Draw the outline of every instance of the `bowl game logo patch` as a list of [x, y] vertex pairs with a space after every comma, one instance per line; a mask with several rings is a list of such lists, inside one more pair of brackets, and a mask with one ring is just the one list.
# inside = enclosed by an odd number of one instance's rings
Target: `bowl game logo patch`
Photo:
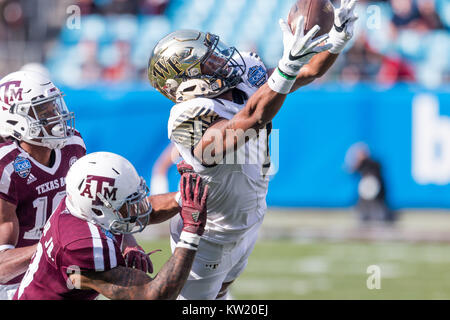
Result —
[[31, 171], [31, 164], [29, 160], [23, 157], [18, 156], [14, 161], [13, 166], [16, 173], [22, 178], [27, 178], [29, 174]]
[[249, 67], [248, 76], [248, 82], [253, 86], [258, 88], [266, 82], [266, 70], [261, 66], [254, 66], [250, 68]]

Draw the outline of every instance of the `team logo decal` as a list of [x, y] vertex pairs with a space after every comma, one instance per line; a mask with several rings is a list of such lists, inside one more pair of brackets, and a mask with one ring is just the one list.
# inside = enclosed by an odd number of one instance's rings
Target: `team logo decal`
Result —
[[31, 167], [32, 167], [30, 162], [28, 159], [18, 156], [14, 161], [13, 166], [16, 173], [22, 178], [27, 178], [31, 171]]
[[249, 67], [248, 76], [248, 82], [253, 86], [258, 88], [266, 82], [266, 77], [267, 73], [265, 69], [261, 66], [254, 66], [250, 68]]
[[69, 163], [70, 168], [78, 159], [76, 156], [74, 156], [70, 158]]
[[14, 101], [21, 101], [23, 100], [22, 96], [23, 88], [20, 87], [21, 81], [11, 81], [0, 84], [0, 90], [4, 89], [3, 90], [3, 97], [0, 96], [0, 101], [1, 99], [4, 103], [9, 104], [13, 102]]
[[[114, 187], [115, 179], [111, 178], [91, 175], [87, 175], [85, 186], [80, 195], [88, 198], [93, 199], [92, 204], [95, 205], [103, 205], [103, 201], [99, 198], [98, 193], [106, 199], [115, 201], [117, 196], [117, 187]], [[96, 187], [92, 186], [96, 182]], [[79, 188], [81, 191], [81, 183]]]

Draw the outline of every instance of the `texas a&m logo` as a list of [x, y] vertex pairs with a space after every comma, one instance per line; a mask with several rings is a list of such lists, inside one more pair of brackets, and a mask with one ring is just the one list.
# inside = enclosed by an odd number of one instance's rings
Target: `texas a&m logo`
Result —
[[21, 101], [23, 100], [22, 96], [23, 90], [24, 89], [20, 87], [21, 81], [8, 81], [10, 82], [1, 83], [0, 86], [0, 92], [3, 92], [3, 94], [0, 94], [0, 98], [5, 104], [9, 104], [13, 101]]
[[[115, 179], [111, 178], [91, 175], [88, 175], [87, 177], [85, 186], [83, 190], [80, 195], [88, 198], [93, 199], [93, 205], [101, 205], [103, 204], [97, 195], [98, 192], [105, 198], [110, 200], [115, 201], [117, 196], [117, 189], [118, 188], [114, 187]], [[93, 185], [95, 185], [95, 189], [93, 191]]]

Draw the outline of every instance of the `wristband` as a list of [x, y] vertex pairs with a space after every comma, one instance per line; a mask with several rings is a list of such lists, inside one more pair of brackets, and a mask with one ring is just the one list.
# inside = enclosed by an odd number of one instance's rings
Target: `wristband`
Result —
[[288, 75], [284, 73], [277, 67], [272, 74], [268, 80], [268, 84], [271, 89], [276, 92], [283, 94], [288, 94], [293, 86], [296, 80], [296, 77], [293, 77]]
[[181, 232], [180, 238], [176, 246], [177, 247], [187, 248], [188, 249], [197, 251], [199, 242], [200, 242], [200, 236], [196, 234], [184, 231]]
[[178, 192], [175, 194], [175, 201], [177, 202], [180, 207], [182, 207], [182, 203], [181, 194], [182, 193]]
[[0, 245], [0, 251], [8, 250], [10, 249], [14, 249], [15, 247], [15, 246], [7, 244], [8, 245]]

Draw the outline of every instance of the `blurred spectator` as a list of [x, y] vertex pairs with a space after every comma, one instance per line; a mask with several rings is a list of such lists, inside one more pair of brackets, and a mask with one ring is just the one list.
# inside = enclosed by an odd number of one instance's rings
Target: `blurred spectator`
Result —
[[[159, 39], [158, 32], [166, 34], [180, 24], [180, 17], [195, 17], [200, 14], [203, 28], [210, 28], [208, 16], [216, 6], [206, 6], [202, 15], [196, 6], [203, 8], [199, 1], [192, 1], [192, 6], [185, 1], [155, 0], [40, 0], [38, 9], [36, 1], [14, 0], [0, 0], [0, 56], [7, 58], [0, 60], [0, 74], [6, 74], [15, 70], [28, 61], [45, 61], [47, 52], [51, 52], [48, 65], [52, 69], [62, 65], [78, 74], [63, 78], [69, 85], [83, 81], [147, 81], [145, 61], [155, 42]], [[358, 4], [361, 16], [353, 46], [342, 54], [338, 62], [317, 84], [332, 80], [338, 80], [351, 85], [364, 81], [393, 85], [398, 82], [420, 82], [425, 85], [437, 85], [450, 81], [450, 65], [442, 55], [447, 55], [447, 61], [450, 61], [449, 47], [450, 35], [444, 26], [449, 24], [448, 0], [386, 0], [382, 1], [360, 0]], [[97, 24], [110, 27], [96, 33], [96, 23], [87, 24], [81, 23], [81, 30], [63, 30], [59, 45], [53, 46], [53, 41], [59, 34], [59, 30], [65, 27], [68, 5], [76, 4], [80, 9], [82, 15], [95, 15], [91, 21], [97, 20]], [[268, 66], [272, 65], [271, 59], [279, 58], [276, 53], [258, 50]], [[378, 14], [381, 27], [375, 30], [368, 27], [368, 20]], [[115, 29], [115, 21], [128, 21], [129, 30], [124, 28]], [[68, 52], [79, 52], [86, 57], [65, 59]], [[250, 38], [245, 41], [260, 46], [261, 38]], [[243, 42], [237, 32], [231, 45]], [[373, 11], [367, 10], [367, 5], [380, 9]], [[282, 0], [280, 6], [287, 4], [289, 0]], [[332, 0], [335, 5], [339, 5], [341, 0]], [[87, 38], [97, 43], [85, 43]], [[427, 76], [426, 71], [436, 76]], [[213, 30], [221, 35], [221, 30]], [[433, 42], [440, 45], [427, 45]], [[248, 5], [246, 11], [254, 6]], [[172, 4], [170, 11], [166, 9]]]
[[392, 22], [395, 27], [400, 28], [414, 28], [417, 24], [419, 20], [420, 16], [419, 12], [415, 3], [413, 0], [391, 0], [390, 3], [392, 8], [393, 14]]
[[130, 81], [135, 79], [135, 70], [131, 63], [131, 46], [128, 42], [124, 41], [118, 41], [114, 44], [114, 48], [117, 53], [117, 60], [113, 65], [109, 66], [104, 69], [103, 78], [108, 81]]
[[438, 14], [436, 10], [436, 0], [417, 0], [418, 9], [420, 16], [420, 27], [426, 30], [433, 30], [442, 29], [443, 25]]
[[348, 84], [355, 84], [362, 81], [368, 81], [373, 80], [380, 69], [380, 64], [383, 59], [382, 55], [373, 50], [368, 43], [365, 34], [361, 34], [355, 41], [354, 45], [349, 50], [344, 57], [345, 58], [344, 66], [341, 72], [341, 80]]
[[135, 15], [138, 14], [139, 10], [139, 0], [103, 0], [104, 5], [103, 3], [102, 9], [105, 14], [131, 14]]
[[83, 56], [83, 62], [81, 66], [81, 78], [82, 82], [86, 83], [99, 81], [102, 76], [102, 69], [98, 62], [98, 46], [97, 42], [93, 41], [84, 41], [80, 44], [80, 48]]
[[100, 12], [100, 7], [96, 4], [94, 0], [78, 0], [77, 3], [77, 4], [80, 9], [82, 15], [95, 14], [101, 13]]
[[385, 56], [382, 60], [380, 70], [377, 75], [376, 80], [380, 83], [386, 85], [393, 85], [399, 82], [414, 82], [415, 78], [414, 71], [411, 65], [410, 65], [399, 57], [391, 57]]
[[140, 8], [140, 12], [143, 14], [150, 15], [160, 15], [164, 13], [169, 3], [169, 0], [141, 0]]
[[386, 202], [386, 192], [385, 185], [381, 170], [381, 164], [375, 160], [371, 158], [368, 146], [365, 143], [359, 142], [350, 147], [346, 154], [345, 163], [349, 172], [353, 174], [357, 173], [360, 177], [358, 188], [358, 201], [356, 205], [356, 209], [363, 225], [369, 225], [371, 222], [388, 224], [393, 224], [396, 218], [394, 212], [388, 206]]

